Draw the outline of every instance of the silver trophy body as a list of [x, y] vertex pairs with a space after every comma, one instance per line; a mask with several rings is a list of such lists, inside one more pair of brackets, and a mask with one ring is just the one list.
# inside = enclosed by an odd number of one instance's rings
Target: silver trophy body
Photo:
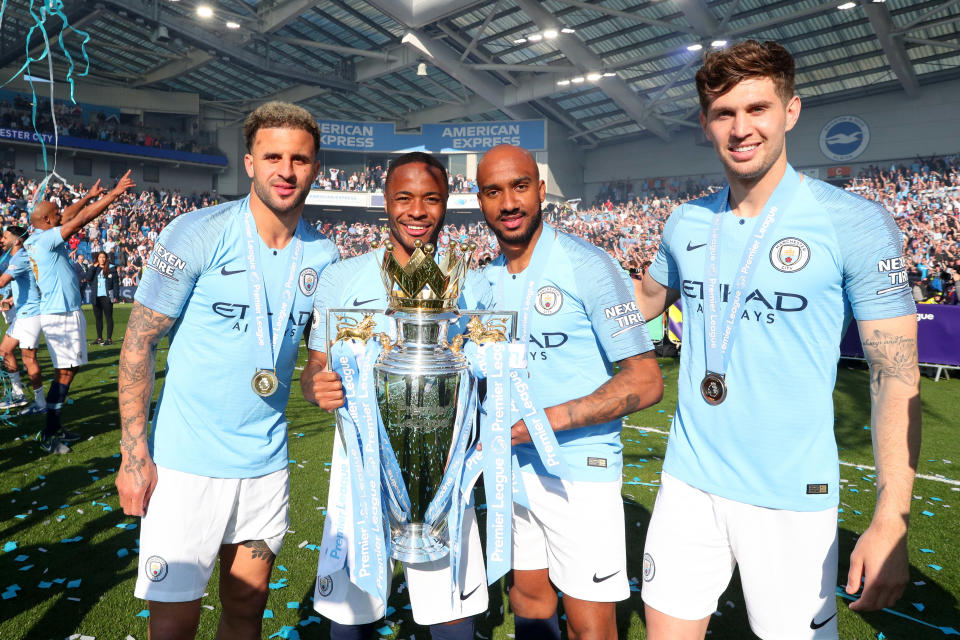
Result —
[[472, 392], [473, 382], [466, 357], [448, 347], [447, 334], [450, 325], [460, 319], [457, 311], [440, 312], [395, 310], [389, 313], [396, 323], [397, 342], [381, 355], [374, 367], [378, 406], [409, 501], [409, 509], [402, 508], [403, 501], [390, 481], [383, 481], [392, 557], [407, 563], [429, 562], [444, 557], [450, 549], [450, 533], [447, 527], [447, 516], [451, 507], [449, 498], [428, 523], [425, 519], [428, 508], [436, 496], [461, 429], [467, 424], [462, 398]]

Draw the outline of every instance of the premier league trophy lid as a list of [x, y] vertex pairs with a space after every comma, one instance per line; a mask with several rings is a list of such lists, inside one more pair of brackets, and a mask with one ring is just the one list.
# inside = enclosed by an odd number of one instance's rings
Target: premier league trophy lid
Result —
[[414, 250], [406, 264], [402, 266], [393, 254], [394, 244], [388, 240], [385, 244], [385, 251], [381, 266], [381, 274], [388, 297], [388, 311], [448, 312], [457, 310], [457, 305], [476, 246], [472, 243], [451, 243], [446, 253], [437, 261], [434, 256], [436, 250], [433, 244], [424, 244], [417, 239]]

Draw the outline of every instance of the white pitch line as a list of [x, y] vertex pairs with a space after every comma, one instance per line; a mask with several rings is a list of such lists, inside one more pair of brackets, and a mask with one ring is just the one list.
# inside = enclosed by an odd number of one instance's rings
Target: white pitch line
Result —
[[[916, 478], [933, 481], [955, 486], [960, 486], [960, 480], [953, 480], [948, 478], [923, 474], [917, 474]], [[643, 427], [626, 424], [622, 426], [641, 431], [647, 431], [665, 435], [669, 435], [669, 432], [654, 428], [648, 427]], [[875, 471], [876, 467], [868, 465], [864, 465], [841, 461], [839, 465], [858, 468], [865, 470]]]
[[[938, 482], [939, 482], [955, 486], [960, 486], [960, 481], [950, 479], [940, 476], [935, 476], [924, 474], [916, 474], [916, 478]], [[857, 464], [848, 462], [840, 461], [840, 465], [849, 467], [853, 467], [865, 470], [876, 471], [876, 467], [868, 465]]]

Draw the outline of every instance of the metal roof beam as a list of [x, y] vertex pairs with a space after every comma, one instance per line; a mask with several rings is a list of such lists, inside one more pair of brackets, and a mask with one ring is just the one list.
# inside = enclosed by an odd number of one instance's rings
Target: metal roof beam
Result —
[[345, 55], [352, 55], [382, 60], [387, 59], [393, 59], [385, 52], [326, 43], [303, 38], [287, 37], [274, 35], [269, 39], [273, 42], [283, 42], [300, 46], [319, 49], [333, 52]]
[[[649, 102], [639, 96], [624, 82], [618, 76], [602, 79], [601, 84], [604, 91], [621, 109], [641, 126], [664, 140], [669, 140], [669, 133], [665, 125], [657, 120], [650, 108]], [[602, 70], [604, 65], [601, 59], [592, 51], [573, 33], [567, 37], [556, 39], [557, 46], [567, 58], [585, 72]], [[560, 28], [558, 21], [535, 0], [517, 0], [518, 5], [533, 21], [541, 31]]]
[[895, 33], [904, 33], [915, 29], [925, 27], [921, 23], [933, 16], [955, 5], [960, 4], [960, 0], [949, 0], [939, 6], [935, 7], [894, 30]]
[[291, 80], [300, 84], [309, 84], [353, 92], [357, 87], [356, 83], [335, 76], [330, 71], [318, 69], [305, 69], [300, 66], [293, 67], [288, 65], [273, 63], [264, 56], [239, 46], [230, 43], [194, 22], [181, 17], [168, 10], [155, 11], [143, 0], [101, 0], [105, 3], [152, 21], [156, 21], [196, 45], [209, 51], [214, 50], [251, 69], [256, 69], [258, 73]]
[[132, 86], [139, 87], [164, 81], [187, 73], [213, 60], [214, 56], [203, 50], [192, 48], [183, 56], [165, 63], [144, 74], [134, 82]]
[[259, 6], [257, 11], [260, 33], [270, 33], [287, 25], [309, 9], [319, 4], [319, 0], [290, 0], [271, 6]]
[[889, 10], [885, 3], [876, 3], [869, 0], [861, 0], [861, 4], [871, 24], [891, 68], [900, 82], [908, 97], [916, 97], [919, 93], [919, 82], [912, 64], [904, 46], [902, 38], [892, 34], [893, 25]]
[[713, 15], [706, 6], [703, 0], [675, 0], [680, 7], [685, 17], [694, 29], [697, 34], [702, 37], [712, 37], [719, 33], [720, 29], [719, 25]]
[[906, 36], [902, 40], [917, 44], [950, 49], [955, 50], [960, 50], [960, 44], [944, 41], [933, 40]]

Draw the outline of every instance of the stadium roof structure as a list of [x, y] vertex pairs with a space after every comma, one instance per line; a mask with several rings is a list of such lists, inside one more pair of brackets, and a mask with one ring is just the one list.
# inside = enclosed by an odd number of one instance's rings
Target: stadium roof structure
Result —
[[[692, 78], [705, 52], [724, 43], [749, 38], [780, 41], [797, 60], [797, 91], [808, 104], [894, 91], [915, 95], [922, 84], [960, 77], [960, 0], [560, 0], [73, 0], [64, 7], [71, 24], [91, 34], [87, 48], [92, 64], [90, 81], [116, 86], [164, 89], [197, 93], [202, 101], [241, 114], [268, 99], [294, 100], [322, 118], [395, 122], [400, 130], [429, 122], [545, 118], [561, 124], [570, 139], [587, 148], [654, 134], [667, 141], [676, 131], [696, 127], [698, 104]], [[34, 23], [29, 10], [41, 0], [8, 0], [0, 34], [0, 69], [20, 65], [24, 59], [24, 36]], [[79, 53], [80, 38], [68, 31], [64, 38], [71, 53]], [[31, 51], [42, 50], [42, 39], [34, 33]], [[57, 59], [60, 74], [66, 61]]]

